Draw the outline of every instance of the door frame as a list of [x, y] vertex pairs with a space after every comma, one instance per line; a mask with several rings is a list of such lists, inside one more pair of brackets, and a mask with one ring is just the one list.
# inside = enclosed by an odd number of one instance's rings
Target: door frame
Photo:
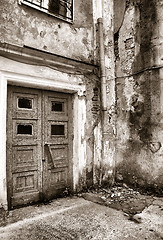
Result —
[[[7, 164], [6, 153], [6, 142], [7, 138], [6, 133], [7, 123], [7, 115], [6, 117], [7, 109], [7, 85], [11, 85], [23, 87], [30, 87], [30, 88], [54, 91], [73, 94], [73, 98], [72, 102], [73, 106], [73, 138], [72, 143], [73, 147], [72, 156], [73, 180], [73, 190], [75, 191], [76, 186], [78, 182], [79, 174], [78, 175], [79, 169], [79, 159], [80, 147], [79, 138], [81, 138], [80, 127], [81, 129], [81, 121], [83, 117], [81, 112], [81, 107], [84, 104], [80, 101], [80, 97], [84, 95], [85, 89], [85, 85], [78, 84], [77, 80], [75, 75], [70, 78], [68, 74], [66, 79], [65, 76], [65, 72], [63, 75], [63, 81], [60, 77], [55, 79], [55, 73], [52, 79], [47, 77], [49, 76], [43, 77], [37, 73], [39, 69], [35, 69], [37, 71], [33, 71], [33, 66], [29, 66], [25, 70], [26, 74], [20, 73], [23, 66], [28, 66], [25, 64], [19, 63], [12, 61], [13, 63], [12, 70], [4, 71], [0, 71], [0, 105], [1, 103], [0, 112], [0, 133], [1, 131], [0, 144], [1, 148], [0, 149], [0, 190], [1, 194], [0, 197], [0, 201], [4, 208], [4, 209], [8, 209], [7, 184], [7, 173], [6, 168]], [[17, 72], [12, 73], [15, 64]], [[32, 71], [34, 76], [30, 76], [29, 72], [32, 74]], [[82, 110], [85, 111], [85, 105]], [[77, 168], [78, 172], [74, 174]], [[83, 129], [85, 123], [83, 121]], [[30, 71], [31, 67], [31, 73]]]

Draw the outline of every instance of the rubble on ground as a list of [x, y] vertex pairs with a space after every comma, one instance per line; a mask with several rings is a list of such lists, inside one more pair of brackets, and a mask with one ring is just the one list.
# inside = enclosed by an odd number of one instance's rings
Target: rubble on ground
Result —
[[122, 210], [123, 211], [125, 215], [129, 217], [129, 219], [130, 219], [140, 223], [141, 219], [133, 218], [134, 215], [140, 213], [147, 207], [152, 204], [154, 200], [153, 196], [144, 195], [140, 193], [140, 192], [129, 187], [128, 187], [125, 183], [120, 186], [121, 185], [116, 185], [110, 188], [99, 188], [90, 190], [86, 193], [82, 193], [82, 197], [90, 201], [97, 203], [102, 204], [109, 207], [114, 208], [118, 210]]

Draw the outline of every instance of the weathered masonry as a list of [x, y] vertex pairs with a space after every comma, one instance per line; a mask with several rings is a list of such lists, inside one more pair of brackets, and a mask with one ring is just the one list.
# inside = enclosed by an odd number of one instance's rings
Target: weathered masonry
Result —
[[163, 190], [163, 34], [163, 19], [162, 12], [163, 2], [158, 0], [152, 0], [150, 1], [144, 0], [131, 1], [116, 1], [115, 10], [115, 25], [114, 38], [116, 79], [116, 94], [117, 124], [116, 122], [117, 137], [116, 176], [126, 182], [143, 188], [152, 189], [161, 194]]
[[163, 186], [162, 141], [163, 137], [162, 132], [163, 91], [162, 86], [162, 58], [161, 54], [162, 42], [162, 34], [161, 30], [163, 18], [161, 14], [162, 2], [152, 0], [149, 5], [147, 0], [138, 1], [128, 0], [115, 1], [94, 0], [90, 1], [84, 0], [4, 0], [1, 6], [0, 21], [1, 25], [0, 50], [0, 207], [9, 208], [49, 199], [60, 196], [69, 191], [76, 192], [93, 185], [107, 184], [109, 186], [116, 180], [125, 182], [146, 188], [152, 188], [161, 192]]

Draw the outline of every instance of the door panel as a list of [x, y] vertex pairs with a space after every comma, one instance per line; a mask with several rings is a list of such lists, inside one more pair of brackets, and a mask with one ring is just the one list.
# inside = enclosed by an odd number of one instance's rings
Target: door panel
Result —
[[44, 199], [48, 200], [59, 195], [67, 188], [72, 188], [72, 172], [71, 161], [72, 157], [71, 153], [72, 145], [71, 143], [72, 139], [72, 116], [71, 95], [67, 94], [32, 89], [20, 87], [8, 86], [8, 103], [7, 126], [7, 166], [8, 188], [8, 200], [10, 208], [16, 206], [38, 201], [44, 197]]
[[44, 194], [48, 200], [49, 199], [61, 194], [66, 188], [71, 188], [71, 181], [72, 183], [70, 172], [70, 152], [71, 147], [70, 140], [72, 126], [69, 126], [70, 122], [70, 113], [69, 111], [71, 107], [71, 97], [67, 94], [44, 92], [45, 104], [44, 124], [45, 132], [45, 160], [46, 158], [45, 166], [45, 170], [43, 176], [43, 180]]
[[26, 169], [27, 167], [28, 171], [31, 171], [37, 169], [38, 165], [36, 155], [37, 157], [37, 146], [32, 145], [30, 146], [17, 146], [13, 147], [13, 151], [12, 160], [13, 158], [12, 171], [15, 172], [22, 172], [24, 171], [24, 167]]
[[13, 207], [18, 205], [22, 205], [39, 200], [39, 193], [41, 190], [41, 164], [40, 159], [42, 158], [41, 139], [41, 114], [39, 113], [41, 109], [41, 95], [39, 91], [30, 89], [8, 86], [8, 104], [7, 127], [7, 166], [8, 188], [8, 197], [9, 207]]
[[[19, 87], [20, 91], [13, 92], [13, 98], [14, 106], [12, 114], [13, 114], [13, 118], [24, 119], [38, 119], [38, 113], [40, 109], [39, 110], [38, 105], [40, 102], [40, 93], [36, 90], [30, 89], [32, 90], [28, 90], [26, 88], [20, 88]], [[27, 91], [26, 93], [26, 89]], [[33, 91], [33, 95], [32, 93]]]
[[40, 124], [38, 120], [24, 119], [13, 119], [13, 144], [18, 145], [33, 145], [38, 143], [39, 126]]

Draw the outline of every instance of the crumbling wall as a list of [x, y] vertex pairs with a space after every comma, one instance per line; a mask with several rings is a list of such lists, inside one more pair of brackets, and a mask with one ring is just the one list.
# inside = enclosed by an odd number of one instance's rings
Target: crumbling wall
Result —
[[114, 2], [113, 0], [111, 1], [104, 1], [104, 14], [103, 18], [104, 24], [104, 41], [105, 57], [105, 61], [106, 83], [106, 96], [107, 110], [104, 117], [102, 124], [104, 125], [103, 128], [103, 137], [102, 142], [103, 140], [104, 146], [103, 153], [104, 157], [102, 165], [102, 181], [103, 183], [108, 185], [112, 185], [114, 181], [115, 153], [115, 137], [116, 133], [115, 128], [115, 83], [114, 60], [114, 27], [113, 14]]
[[[98, 76], [93, 73], [88, 73], [83, 75], [83, 83], [86, 86], [84, 94], [81, 96], [79, 96], [79, 100], [81, 103], [78, 110], [78, 114], [82, 116], [80, 117], [82, 120], [81, 122], [80, 120], [78, 129], [80, 137], [76, 140], [80, 142], [78, 146], [79, 147], [78, 152], [78, 161], [75, 163], [78, 165], [75, 170], [75, 175], [79, 175], [77, 177], [78, 180], [75, 187], [76, 191], [80, 191], [88, 188], [92, 186], [96, 182], [94, 178], [95, 164], [96, 164], [95, 159], [95, 155], [98, 150], [100, 146], [101, 141], [97, 141], [96, 138], [101, 136], [101, 131], [98, 132], [98, 134], [94, 132], [101, 120], [100, 111], [100, 84]], [[99, 172], [96, 172], [96, 178], [99, 178]], [[101, 156], [101, 148], [99, 151], [100, 158]]]
[[0, 24], [1, 26], [0, 30], [1, 32], [0, 41], [17, 45], [22, 46], [26, 46], [64, 56], [87, 62], [92, 63], [94, 62], [93, 53], [93, 24], [92, 9], [92, 5], [91, 1], [82, 0], [78, 1], [74, 1], [74, 19], [73, 24], [65, 22], [47, 14], [22, 4], [20, 5], [18, 0], [5, 0], [1, 6]]
[[[103, 36], [104, 54], [104, 58], [106, 86], [106, 108], [103, 112], [102, 108], [102, 104], [101, 102], [100, 120], [94, 129], [94, 158], [93, 156], [94, 164], [94, 170], [93, 174], [94, 183], [99, 185], [104, 184], [108, 186], [112, 184], [114, 180], [114, 174], [115, 152], [115, 93], [115, 89], [114, 66], [114, 42], [113, 35], [114, 37], [113, 30], [114, 32], [113, 25], [113, 1], [104, 1], [94, 0], [93, 3], [94, 8], [93, 14], [95, 26], [95, 37], [96, 41], [94, 47], [95, 51], [95, 55], [97, 60], [98, 65], [100, 65], [99, 50], [99, 40], [98, 17], [103, 21]], [[100, 9], [101, 1], [103, 7]], [[101, 99], [103, 98], [102, 95], [103, 93], [101, 91]]]
[[117, 180], [126, 182], [147, 189], [151, 188], [158, 192], [162, 191], [163, 185], [163, 141], [162, 122], [161, 118], [163, 113], [162, 108], [163, 101], [161, 97], [163, 92], [161, 76], [162, 70], [161, 50], [162, 46], [161, 31], [162, 18], [161, 11], [162, 5], [161, 1], [152, 0], [150, 1], [146, 0], [138, 1], [127, 0], [123, 23], [119, 30], [115, 33], [114, 40], [115, 48], [114, 46], [116, 60], [115, 64], [116, 70], [116, 88], [117, 110], [117, 139], [116, 174]]

